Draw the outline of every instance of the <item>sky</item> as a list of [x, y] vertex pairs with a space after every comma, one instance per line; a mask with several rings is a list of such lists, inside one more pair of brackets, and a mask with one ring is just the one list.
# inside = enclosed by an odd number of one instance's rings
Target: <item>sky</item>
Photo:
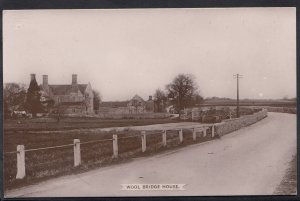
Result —
[[236, 81], [232, 76], [238, 73], [244, 75], [240, 80], [240, 98], [267, 99], [273, 99], [286, 97], [291, 98], [296, 97], [296, 8], [239, 8], [191, 9], [175, 8], [173, 9], [106, 9], [84, 10], [12, 10], [3, 12], [3, 82], [13, 82], [29, 84], [31, 72], [36, 74], [37, 82], [42, 83], [42, 75], [48, 75], [49, 84], [70, 84], [72, 74], [77, 74], [79, 83], [91, 83], [93, 89], [99, 91], [104, 101], [118, 101], [127, 100], [137, 94], [146, 99], [155, 92], [157, 88], [163, 89], [180, 73], [195, 75], [195, 80], [203, 97], [219, 97], [236, 98]]

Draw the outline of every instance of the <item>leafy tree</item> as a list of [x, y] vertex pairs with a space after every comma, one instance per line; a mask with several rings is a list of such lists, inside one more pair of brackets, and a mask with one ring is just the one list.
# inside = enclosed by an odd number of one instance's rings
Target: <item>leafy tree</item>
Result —
[[162, 112], [166, 105], [167, 97], [165, 93], [165, 92], [160, 89], [158, 89], [155, 91], [154, 98], [154, 99], [156, 107], [156, 111], [158, 112]]
[[172, 83], [168, 84], [166, 88], [168, 92], [168, 97], [175, 107], [175, 108], [178, 112], [186, 107], [190, 107], [196, 104], [196, 102], [201, 100], [202, 98], [199, 93], [197, 85], [194, 80], [193, 76], [189, 74], [179, 74], [173, 79]]
[[40, 100], [40, 95], [41, 97], [40, 90], [40, 89], [35, 79], [34, 79], [32, 80], [31, 81], [29, 87], [27, 91], [27, 96], [26, 103], [28, 111], [31, 112], [33, 117], [35, 117], [37, 113], [42, 111], [42, 106]]
[[100, 106], [101, 100], [101, 96], [99, 92], [95, 90], [93, 90], [93, 97], [94, 95], [93, 100], [93, 107], [95, 111], [98, 111]]
[[25, 110], [26, 108], [25, 100], [26, 98], [26, 90], [24, 84], [10, 83], [6, 83], [5, 85], [4, 83], [3, 94], [4, 112], [4, 116], [9, 117], [11, 112], [15, 110]]

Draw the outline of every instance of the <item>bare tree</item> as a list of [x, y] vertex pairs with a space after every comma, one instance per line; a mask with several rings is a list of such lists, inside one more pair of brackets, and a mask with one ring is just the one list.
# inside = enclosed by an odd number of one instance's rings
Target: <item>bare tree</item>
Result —
[[194, 80], [194, 76], [193, 76], [189, 74], [178, 74], [171, 83], [166, 86], [166, 88], [168, 92], [168, 97], [175, 107], [175, 108], [180, 114], [180, 111], [184, 109], [185, 107], [189, 107], [195, 105], [195, 100], [198, 100], [202, 98], [199, 93], [197, 85]]

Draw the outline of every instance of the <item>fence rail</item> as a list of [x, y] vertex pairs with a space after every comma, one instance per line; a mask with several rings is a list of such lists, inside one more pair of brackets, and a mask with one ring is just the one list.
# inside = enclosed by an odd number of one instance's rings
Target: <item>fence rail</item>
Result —
[[83, 142], [79, 143], [81, 144], [89, 144], [99, 142], [104, 142], [113, 141], [113, 139], [104, 139], [100, 140], [95, 140]]
[[53, 149], [66, 147], [70, 147], [74, 145], [75, 144], [64, 144], [66, 145], [61, 145], [49, 147], [39, 148], [32, 149], [24, 150], [26, 152], [39, 151], [40, 150]]
[[[146, 152], [147, 146], [146, 139], [147, 141], [147, 136], [160, 135], [162, 136], [161, 141], [163, 147], [167, 147], [167, 131], [176, 131], [178, 134], [179, 143], [183, 143], [184, 139], [183, 130], [192, 130], [193, 140], [194, 142], [196, 139], [196, 132], [202, 132], [204, 137], [206, 137], [207, 130], [211, 127], [213, 127], [213, 125], [209, 126], [205, 126], [189, 128], [181, 128], [160, 130], [156, 130], [152, 133], [148, 133], [152, 131], [141, 131], [141, 133], [137, 135], [126, 136], [118, 135], [113, 135], [111, 139], [105, 139], [82, 142], [78, 139], [74, 139], [72, 144], [67, 144], [54, 146], [37, 148], [29, 149], [25, 149], [24, 145], [17, 145], [17, 150], [3, 153], [6, 155], [11, 154], [17, 154], [17, 168], [16, 179], [23, 179], [26, 175], [25, 152], [33, 152], [43, 150], [57, 149], [67, 147], [73, 147], [74, 155], [74, 167], [81, 165], [81, 152], [80, 145], [95, 143], [112, 142], [113, 158], [118, 158], [119, 152], [118, 154], [119, 146], [119, 140], [140, 137], [141, 139], [141, 144], [142, 152]], [[212, 133], [212, 137], [214, 136]]]

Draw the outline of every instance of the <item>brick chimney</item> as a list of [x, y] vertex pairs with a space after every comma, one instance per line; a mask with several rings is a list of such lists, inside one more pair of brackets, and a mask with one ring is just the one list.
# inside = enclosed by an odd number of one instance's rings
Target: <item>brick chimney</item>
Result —
[[43, 85], [46, 86], [48, 85], [48, 75], [43, 75]]
[[72, 74], [72, 84], [77, 84], [77, 74]]
[[31, 81], [36, 80], [35, 74], [30, 74]]

